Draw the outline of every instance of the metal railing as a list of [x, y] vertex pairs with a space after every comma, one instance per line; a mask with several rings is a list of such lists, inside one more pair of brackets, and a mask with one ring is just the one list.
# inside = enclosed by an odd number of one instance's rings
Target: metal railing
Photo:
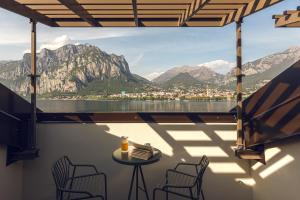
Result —
[[0, 114], [1, 114], [9, 118], [14, 120], [15, 121], [21, 122], [22, 120], [21, 119], [17, 117], [2, 110], [0, 110]]
[[286, 105], [287, 104], [291, 103], [291, 102], [296, 100], [300, 98], [300, 95], [297, 95], [297, 96], [290, 98], [284, 101], [279, 104], [276, 105], [261, 113], [247, 120], [248, 121], [244, 123], [244, 125], [248, 125], [249, 123], [249, 121], [257, 120], [262, 118], [263, 117], [267, 114], [281, 107]]

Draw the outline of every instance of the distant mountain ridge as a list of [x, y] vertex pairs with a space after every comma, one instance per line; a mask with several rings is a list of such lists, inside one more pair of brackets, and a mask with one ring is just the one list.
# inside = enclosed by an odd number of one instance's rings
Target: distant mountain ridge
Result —
[[162, 87], [166, 89], [175, 88], [186, 88], [200, 86], [202, 82], [198, 80], [189, 74], [190, 73], [184, 72], [186, 73], [180, 73], [168, 80], [161, 84]]
[[[270, 80], [282, 72], [294, 63], [300, 59], [300, 47], [292, 47], [284, 51], [269, 55], [251, 62], [249, 62], [243, 65], [243, 72], [246, 76], [243, 83], [245, 88], [254, 88], [261, 87], [263, 83]], [[174, 77], [181, 73], [188, 73], [194, 78], [204, 83], [209, 84], [215, 87], [219, 87], [223, 88], [234, 89], [236, 80], [235, 73], [235, 67], [231, 71], [224, 75], [215, 72], [207, 67], [203, 66], [185, 66], [180, 67], [175, 67], [170, 69], [153, 80], [155, 82], [159, 84], [163, 84]]]
[[208, 68], [204, 66], [184, 66], [180, 67], [176, 67], [169, 70], [162, 74], [158, 77], [154, 79], [153, 78], [153, 82], [160, 84], [163, 84], [175, 77], [179, 74], [183, 73], [187, 73], [188, 74], [192, 77], [200, 82], [204, 82], [213, 84], [217, 84], [217, 81], [221, 81], [219, 80], [222, 79], [223, 75], [219, 74]]
[[[271, 80], [289, 67], [300, 59], [300, 47], [293, 47], [281, 52], [269, 55], [251, 62], [249, 62], [243, 65], [243, 73], [245, 76], [243, 82], [245, 88], [253, 88], [257, 89], [263, 86], [267, 82]], [[233, 68], [226, 76], [224, 82], [227, 86], [232, 88], [235, 81], [235, 71]]]
[[[69, 44], [55, 50], [43, 49], [37, 56], [37, 67], [40, 77], [38, 80], [38, 93], [42, 95], [49, 93], [77, 93], [84, 92], [84, 94], [90, 94], [86, 89], [92, 89], [91, 93], [98, 92], [102, 93], [110, 87], [111, 88], [118, 91], [125, 90], [133, 90], [141, 88], [146, 84], [148, 84], [147, 81], [137, 75], [131, 73], [127, 62], [123, 56], [118, 56], [114, 54], [108, 54], [97, 47], [89, 44], [81, 45], [75, 45]], [[9, 61], [0, 63], [0, 81], [5, 83], [10, 88], [19, 93], [24, 95], [29, 93], [28, 88], [30, 82], [27, 77], [30, 72], [31, 61], [30, 58], [30, 54], [26, 53], [20, 61]], [[97, 86], [92, 85], [94, 81], [97, 81]]]
[[[129, 66], [124, 56], [120, 56], [113, 54], [108, 54], [97, 47], [89, 44], [75, 45], [69, 44], [55, 50], [43, 49], [37, 56], [37, 67], [40, 77], [38, 80], [38, 94], [51, 97], [63, 94], [83, 96], [88, 95], [103, 95], [121, 93], [121, 91], [132, 92], [141, 92], [165, 89], [183, 88], [187, 89], [191, 87], [201, 88], [209, 86], [211, 88], [235, 90], [236, 85], [235, 68], [225, 75], [217, 73], [208, 67], [204, 66], [185, 66], [172, 68], [155, 78], [152, 82], [136, 74], [131, 73]], [[281, 52], [269, 55], [243, 65], [243, 72], [246, 76], [243, 82], [243, 88], [257, 89], [276, 76], [300, 59], [300, 47], [293, 47]], [[30, 54], [25, 54], [21, 60], [11, 61], [0, 61], [0, 82], [20, 94], [25, 95], [29, 95], [29, 87], [30, 81], [27, 76], [30, 72], [31, 61]]]

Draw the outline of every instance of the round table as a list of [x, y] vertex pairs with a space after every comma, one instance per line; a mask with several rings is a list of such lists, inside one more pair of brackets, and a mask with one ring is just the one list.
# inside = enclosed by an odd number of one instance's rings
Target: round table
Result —
[[[138, 200], [138, 195], [139, 189], [145, 192], [147, 200], [149, 200], [149, 197], [144, 177], [141, 165], [148, 165], [159, 161], [161, 157], [161, 151], [157, 149], [154, 148], [154, 154], [149, 160], [145, 160], [134, 158], [130, 156], [130, 153], [121, 151], [121, 147], [120, 149], [115, 150], [112, 155], [113, 160], [121, 164], [134, 166], [133, 171], [128, 197], [128, 200], [130, 200], [132, 192], [132, 190], [135, 180], [136, 190], [136, 200]], [[142, 181], [143, 187], [140, 187], [138, 181], [139, 183], [139, 174], [141, 175], [141, 179]]]

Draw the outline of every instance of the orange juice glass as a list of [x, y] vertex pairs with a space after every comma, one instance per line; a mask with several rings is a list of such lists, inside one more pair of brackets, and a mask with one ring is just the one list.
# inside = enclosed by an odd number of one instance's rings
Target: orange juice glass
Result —
[[123, 136], [121, 142], [121, 150], [124, 151], [128, 151], [129, 142], [128, 141], [128, 137]]

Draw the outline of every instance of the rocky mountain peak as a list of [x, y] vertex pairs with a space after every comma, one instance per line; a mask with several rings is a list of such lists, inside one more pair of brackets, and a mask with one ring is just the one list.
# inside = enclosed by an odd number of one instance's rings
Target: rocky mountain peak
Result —
[[[294, 63], [300, 59], [300, 46], [293, 46], [295, 47], [291, 47], [284, 51], [277, 53], [272, 54], [256, 60], [251, 62], [245, 63], [243, 66], [243, 73], [247, 76], [249, 76], [262, 73], [271, 69], [272, 68], [279, 71], [283, 71], [287, 66], [289, 66]], [[227, 78], [229, 76], [234, 76], [235, 72], [235, 69], [233, 69], [227, 74]]]
[[300, 52], [300, 46], [293, 46], [284, 51], [284, 53], [296, 53]]
[[[55, 92], [75, 92], [83, 88], [93, 80], [120, 79], [127, 81], [133, 78], [133, 76], [130, 71], [128, 64], [124, 56], [120, 56], [113, 54], [109, 54], [92, 45], [86, 44], [77, 45], [69, 44], [55, 50], [43, 49], [37, 54], [37, 66], [38, 72], [41, 76], [38, 83], [40, 94]], [[4, 72], [2, 67], [0, 65], [0, 79], [9, 84], [9, 87], [21, 93], [27, 93], [29, 81], [26, 78], [30, 71], [31, 61], [30, 53], [26, 53], [20, 61], [16, 64], [13, 62], [8, 62], [4, 65], [11, 65], [10, 69]]]
[[[144, 88], [166, 88], [171, 89], [175, 87], [181, 87], [185, 88], [194, 87], [201, 87], [208, 84], [212, 87], [224, 89], [234, 89], [236, 80], [235, 73], [235, 68], [225, 75], [217, 73], [205, 65], [193, 66], [186, 65], [172, 68], [164, 73], [160, 75], [151, 82], [131, 73], [129, 66], [124, 56], [113, 54], [109, 54], [95, 46], [87, 44], [83, 44], [77, 45], [69, 44], [55, 50], [45, 49], [41, 50], [37, 56], [37, 64], [38, 72], [41, 76], [38, 80], [38, 94], [42, 95], [46, 94], [103, 94], [104, 91], [113, 90], [118, 93], [121, 91], [143, 91]], [[272, 79], [300, 59], [300, 47], [292, 47], [284, 51], [266, 56], [243, 65], [243, 72], [246, 76], [243, 80], [243, 84], [246, 90], [260, 87], [265, 83]], [[27, 76], [30, 72], [31, 60], [30, 53], [26, 53], [21, 60], [13, 61], [0, 61], [0, 82], [5, 84], [13, 90], [21, 94], [28, 94], [30, 81]]]
[[205, 81], [213, 78], [214, 77], [219, 77], [223, 76], [215, 72], [207, 67], [202, 65], [200, 66], [189, 66], [185, 65], [180, 67], [175, 67], [169, 70], [162, 74], [158, 77], [153, 80], [154, 82], [159, 83], [163, 83], [169, 80], [177, 75], [181, 73], [187, 73], [193, 77], [194, 78], [200, 81]]

